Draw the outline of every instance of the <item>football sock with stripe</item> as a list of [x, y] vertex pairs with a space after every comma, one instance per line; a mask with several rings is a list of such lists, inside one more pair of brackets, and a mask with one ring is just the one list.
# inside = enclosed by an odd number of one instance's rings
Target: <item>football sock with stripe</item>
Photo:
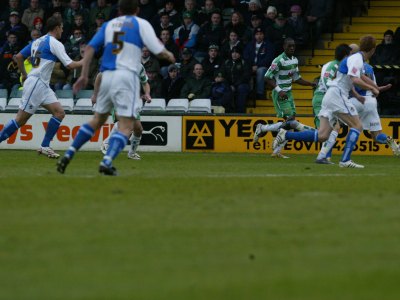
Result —
[[109, 167], [112, 165], [112, 162], [117, 156], [124, 148], [127, 145], [128, 139], [126, 136], [119, 131], [116, 131], [110, 138], [109, 143], [109, 147], [106, 154], [103, 159], [102, 163]]
[[13, 133], [17, 131], [19, 127], [16, 121], [16, 120], [12, 119], [14, 120], [10, 120], [4, 127], [0, 133], [0, 143], [5, 140], [9, 138]]
[[317, 142], [318, 140], [318, 131], [316, 130], [304, 130], [306, 131], [295, 132], [287, 131], [286, 134], [286, 139], [288, 140], [292, 140], [310, 142]]
[[94, 134], [94, 129], [87, 124], [83, 124], [80, 128], [72, 144], [66, 152], [64, 155], [70, 159], [72, 159], [76, 151], [78, 151], [86, 142], [90, 140], [90, 139]]
[[346, 162], [350, 160], [351, 156], [352, 153], [358, 140], [360, 133], [357, 129], [354, 128], [350, 128], [350, 130], [346, 138], [346, 142], [345, 145], [344, 150], [341, 161], [344, 162]]
[[52, 116], [48, 123], [45, 135], [41, 145], [43, 147], [49, 147], [51, 141], [57, 132], [62, 120], [59, 119], [53, 116]]

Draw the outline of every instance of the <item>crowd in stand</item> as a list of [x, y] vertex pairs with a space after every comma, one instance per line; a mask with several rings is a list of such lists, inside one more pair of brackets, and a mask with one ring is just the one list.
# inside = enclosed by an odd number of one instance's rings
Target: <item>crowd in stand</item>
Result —
[[[247, 99], [251, 96], [258, 99], [265, 98], [265, 85], [263, 76], [274, 58], [281, 53], [283, 40], [288, 37], [295, 39], [297, 50], [309, 46], [310, 42], [317, 40], [322, 32], [327, 31], [333, 11], [337, 8], [333, 0], [184, 0], [139, 0], [140, 11], [138, 15], [150, 21], [161, 41], [175, 56], [178, 62], [174, 65], [168, 65], [163, 61], [159, 61], [144, 48], [142, 54], [142, 62], [148, 74], [152, 97], [169, 99], [174, 98], [212, 98], [212, 105], [223, 106], [226, 112], [244, 113]], [[17, 65], [12, 58], [28, 43], [45, 33], [46, 20], [50, 16], [56, 15], [63, 17], [64, 29], [62, 39], [68, 54], [73, 60], [80, 60], [84, 54], [85, 45], [102, 25], [106, 21], [118, 15], [117, 0], [89, 0], [85, 1], [73, 0], [66, 1], [56, 0], [49, 1], [39, 0], [8, 0], [1, 4], [3, 8], [0, 17], [0, 87], [10, 90], [19, 87], [20, 82]], [[56, 64], [51, 81], [51, 86], [55, 89], [71, 89], [74, 82], [79, 76], [79, 71], [69, 71], [60, 64]], [[91, 66], [91, 80], [88, 88], [91, 88], [98, 69], [101, 52]], [[382, 52], [388, 51], [383, 43]]]

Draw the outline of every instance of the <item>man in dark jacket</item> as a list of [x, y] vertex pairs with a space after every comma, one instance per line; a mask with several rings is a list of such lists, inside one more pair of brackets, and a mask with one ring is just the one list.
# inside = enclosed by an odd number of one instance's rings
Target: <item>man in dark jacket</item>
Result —
[[204, 98], [210, 98], [211, 86], [211, 80], [203, 76], [204, 71], [202, 65], [198, 63], [199, 64], [195, 64], [193, 71], [193, 76], [187, 79], [186, 82], [182, 88], [181, 93], [181, 98], [186, 98], [190, 100]]
[[282, 13], [278, 13], [274, 24], [266, 29], [266, 35], [271, 41], [274, 44], [275, 52], [274, 58], [275, 57], [282, 53], [284, 40], [289, 37], [294, 38], [295, 35], [294, 30], [291, 26], [287, 21], [287, 19], [286, 15]]
[[171, 99], [176, 98], [180, 98], [180, 93], [185, 81], [179, 74], [179, 72], [178, 67], [174, 64], [172, 64], [168, 66], [168, 76], [162, 80], [162, 96], [167, 102]]
[[250, 90], [250, 86], [249, 84], [251, 76], [251, 66], [244, 61], [241, 57], [241, 52], [239, 48], [233, 47], [231, 51], [231, 58], [225, 61], [223, 69], [224, 78], [226, 78], [231, 87], [234, 95], [235, 105], [235, 112], [240, 113], [245, 113], [246, 107], [246, 101]]
[[260, 26], [254, 29], [254, 39], [246, 45], [243, 55], [244, 60], [250, 65], [252, 66], [252, 74], [256, 76], [256, 91], [258, 99], [265, 99], [265, 85], [264, 76], [274, 58], [274, 46], [270, 41], [265, 39], [265, 35], [263, 30]]

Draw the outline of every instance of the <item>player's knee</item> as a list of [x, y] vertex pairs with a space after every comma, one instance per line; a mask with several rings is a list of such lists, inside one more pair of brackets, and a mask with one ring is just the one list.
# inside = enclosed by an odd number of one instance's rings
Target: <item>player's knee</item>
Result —
[[53, 114], [54, 116], [55, 117], [60, 120], [63, 120], [65, 116], [65, 111], [63, 110], [58, 110]]

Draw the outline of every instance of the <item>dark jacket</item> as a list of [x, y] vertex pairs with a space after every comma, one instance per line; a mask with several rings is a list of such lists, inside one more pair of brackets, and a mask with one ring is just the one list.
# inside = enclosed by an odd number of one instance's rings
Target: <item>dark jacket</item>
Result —
[[194, 94], [194, 98], [192, 99], [201, 98], [210, 98], [211, 88], [211, 82], [209, 78], [203, 77], [199, 79], [193, 78], [195, 77], [191, 77], [186, 80], [186, 82], [182, 88], [181, 93], [181, 98], [188, 98], [189, 93], [190, 94]]
[[[247, 44], [245, 48], [243, 53], [243, 57], [249, 65], [253, 66], [255, 65], [258, 67], [266, 67], [268, 68], [271, 64], [275, 56], [274, 55], [274, 47], [272, 43], [270, 41], [266, 40], [262, 43], [256, 55], [255, 51], [256, 47], [256, 42], [254, 39], [253, 41]], [[257, 57], [257, 61], [256, 63], [254, 62], [256, 57]]]
[[230, 85], [237, 86], [241, 84], [249, 84], [249, 82], [251, 78], [251, 66], [242, 59], [237, 59], [239, 60], [234, 61], [230, 59], [226, 61], [225, 62], [223, 69], [224, 78], [227, 80]]
[[170, 77], [168, 77], [163, 79], [162, 84], [162, 97], [166, 99], [167, 101], [174, 98], [180, 98], [181, 89], [185, 83], [184, 79], [181, 77], [177, 77], [173, 82]]

